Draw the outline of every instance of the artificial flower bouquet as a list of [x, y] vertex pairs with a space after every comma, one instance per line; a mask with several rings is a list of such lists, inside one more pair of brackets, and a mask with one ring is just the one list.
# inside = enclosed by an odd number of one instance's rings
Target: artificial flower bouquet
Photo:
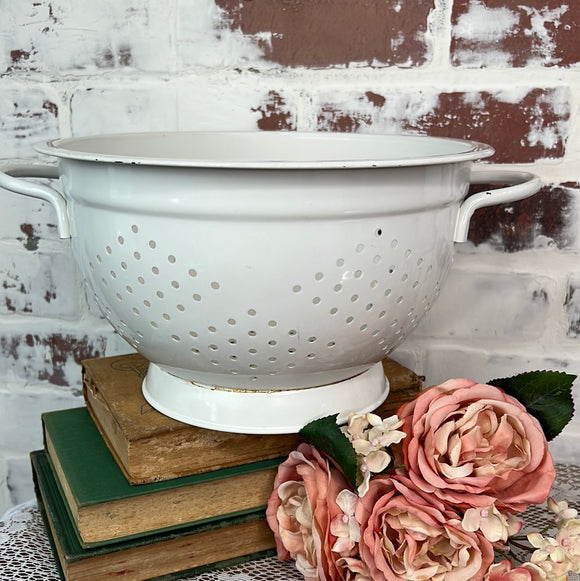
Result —
[[[560, 432], [573, 415], [571, 388], [575, 376], [557, 372], [531, 372], [482, 384], [459, 378], [425, 389], [412, 401], [402, 405], [395, 416], [383, 419], [373, 414], [350, 414], [347, 425], [337, 426], [337, 415], [310, 422], [301, 432], [304, 442], [280, 465], [273, 492], [268, 503], [267, 518], [276, 538], [278, 559], [293, 559], [306, 580], [333, 581], [564, 581], [570, 572], [580, 573], [580, 521], [575, 510], [548, 497], [556, 475], [547, 442]], [[521, 514], [529, 505], [545, 503], [553, 514], [555, 533], [548, 537], [545, 530], [523, 535]], [[520, 559], [516, 550], [528, 550], [529, 559]]]

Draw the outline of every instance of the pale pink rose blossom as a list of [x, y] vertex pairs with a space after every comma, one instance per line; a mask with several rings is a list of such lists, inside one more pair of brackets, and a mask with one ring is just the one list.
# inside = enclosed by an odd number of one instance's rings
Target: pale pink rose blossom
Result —
[[342, 517], [344, 513], [336, 503], [336, 499], [341, 491], [349, 487], [342, 473], [331, 465], [314, 447], [308, 444], [300, 444], [279, 467], [272, 494], [269, 500], [266, 513], [268, 523], [274, 534], [279, 560], [294, 558], [296, 565], [307, 581], [338, 581], [344, 577], [336, 562], [342, 556], [331, 549], [338, 539], [331, 531], [331, 523], [338, 517]]
[[512, 567], [511, 561], [505, 560], [491, 566], [483, 581], [547, 581], [547, 576], [545, 572], [534, 564], [529, 563], [525, 563], [516, 567]]
[[373, 581], [481, 581], [494, 559], [493, 546], [482, 534], [462, 530], [460, 517], [447, 506], [431, 495], [415, 490], [413, 483], [401, 474], [391, 477], [379, 475], [371, 480], [368, 493], [362, 498], [356, 509], [356, 517], [361, 526], [360, 556], [368, 568]]
[[479, 384], [466, 379], [454, 379], [425, 390], [414, 400], [401, 406], [397, 413], [403, 424], [402, 429], [408, 436], [402, 440], [400, 463], [404, 463], [415, 486], [427, 493], [433, 494], [447, 503], [464, 509], [494, 505], [502, 511], [521, 512], [530, 504], [541, 504], [546, 500], [555, 478], [555, 471], [544, 433], [538, 421], [530, 415], [519, 401], [494, 386]]
[[462, 524], [464, 530], [472, 532], [481, 531], [488, 540], [492, 542], [506, 542], [509, 536], [517, 534], [522, 528], [524, 523], [509, 513], [502, 513], [492, 504], [492, 506], [472, 508], [466, 510], [463, 517]]

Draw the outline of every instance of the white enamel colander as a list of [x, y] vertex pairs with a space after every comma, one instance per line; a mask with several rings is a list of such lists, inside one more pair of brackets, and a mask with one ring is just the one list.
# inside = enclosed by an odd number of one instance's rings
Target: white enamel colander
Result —
[[[472, 211], [480, 207], [522, 198], [537, 192], [540, 179], [528, 173], [487, 171], [471, 175], [471, 162], [492, 155], [491, 147], [473, 142], [426, 137], [313, 133], [215, 133], [126, 134], [55, 140], [37, 149], [59, 159], [59, 165], [10, 168], [0, 175], [0, 187], [50, 201], [56, 208], [61, 236], [72, 236], [73, 252], [94, 299], [117, 332], [151, 362], [143, 393], [154, 407], [175, 418], [199, 426], [230, 431], [261, 433], [293, 432], [313, 418], [327, 413], [370, 410], [387, 397], [388, 389], [380, 362], [407, 337], [436, 299], [451, 267], [455, 242], [465, 241]], [[470, 182], [514, 184], [464, 199]], [[60, 177], [58, 190], [26, 180], [22, 176]]]

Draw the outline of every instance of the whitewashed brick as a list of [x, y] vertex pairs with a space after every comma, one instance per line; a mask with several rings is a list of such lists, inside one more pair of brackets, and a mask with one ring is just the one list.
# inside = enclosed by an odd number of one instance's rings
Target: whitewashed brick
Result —
[[0, 279], [2, 283], [0, 290], [0, 314], [11, 314], [32, 315], [38, 317], [71, 318], [79, 316], [81, 311], [81, 280], [75, 264], [69, 251], [39, 251], [35, 249], [26, 250], [7, 243], [0, 243]]
[[[246, 82], [240, 82], [233, 91], [225, 91], [222, 81], [209, 79], [204, 82], [184, 80], [177, 83], [179, 120], [179, 130], [256, 130], [261, 122], [267, 118], [268, 110], [284, 119], [284, 127], [278, 128], [286, 129], [296, 124], [296, 113], [299, 97], [290, 91], [265, 89]], [[277, 104], [271, 104], [275, 98]]]
[[32, 384], [45, 382], [64, 387], [81, 385], [80, 360], [134, 351], [115, 333], [112, 328], [98, 319], [86, 318], [82, 323], [68, 327], [61, 323], [46, 330], [46, 324], [42, 330], [38, 323], [27, 325], [18, 322], [12, 325], [8, 322], [2, 325], [2, 331], [0, 335], [0, 377], [6, 378], [10, 381]]
[[152, 131], [168, 131], [177, 129], [177, 113], [175, 105], [175, 90], [166, 83], [158, 82], [151, 84], [146, 83], [138, 87], [120, 84], [114, 85], [104, 88], [92, 88], [75, 91], [71, 99], [71, 121], [73, 134], [79, 136], [106, 133]]
[[6, 88], [0, 86], [0, 132], [2, 136], [0, 143], [0, 159], [8, 160], [18, 158], [24, 159], [41, 157], [33, 148], [34, 144], [58, 137], [59, 133], [59, 123], [58, 119], [60, 105], [58, 96], [50, 92], [23, 84], [19, 89], [13, 86]]
[[145, 71], [164, 71], [173, 70], [172, 12], [165, 3], [152, 0], [125, 0], [121, 2], [106, 0], [95, 2], [88, 0], [40, 0], [36, 2], [3, 2], [0, 23], [0, 71], [30, 71], [48, 73], [69, 73], [83, 75], [105, 70], [126, 67], [136, 68]]
[[511, 273], [507, 274], [457, 271], [452, 269], [439, 297], [414, 333], [421, 336], [438, 337], [453, 337], [458, 339], [475, 338], [495, 339], [508, 337], [515, 340], [539, 337], [544, 331], [547, 318], [549, 314], [549, 292], [553, 286], [553, 281], [536, 273], [522, 274]]
[[26, 247], [33, 245], [40, 240], [58, 240], [56, 212], [51, 204], [38, 199], [16, 194], [0, 188], [0, 206], [2, 210], [2, 218], [0, 222], [0, 240], [16, 240]]
[[4, 388], [1, 393], [2, 399], [2, 405], [0, 409], [0, 437], [3, 449], [13, 455], [26, 455], [29, 451], [43, 447], [40, 415], [44, 412], [81, 406], [83, 402], [82, 394], [78, 388], [66, 390], [58, 389], [47, 384], [30, 387], [14, 385], [8, 389]]
[[17, 505], [35, 499], [34, 486], [29, 454], [8, 457], [7, 465], [6, 480], [8, 491], [10, 495], [10, 504]]

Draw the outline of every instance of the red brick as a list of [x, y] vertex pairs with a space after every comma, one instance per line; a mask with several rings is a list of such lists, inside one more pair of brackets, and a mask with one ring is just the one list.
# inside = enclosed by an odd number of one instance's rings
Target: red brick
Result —
[[259, 112], [261, 116], [257, 123], [258, 128], [264, 130], [296, 130], [296, 122], [295, 115], [285, 101], [281, 94], [275, 91], [270, 91], [262, 104], [257, 107], [252, 109], [252, 111]]
[[493, 66], [498, 64], [509, 67], [524, 67], [531, 64], [549, 67], [554, 66], [568, 67], [580, 63], [580, 44], [577, 37], [580, 32], [580, 4], [576, 1], [561, 2], [557, 0], [530, 0], [515, 3], [508, 0], [457, 0], [453, 3], [451, 57], [454, 66]]
[[421, 93], [378, 93], [368, 91], [364, 94], [354, 95], [347, 101], [333, 102], [331, 98], [325, 99], [318, 105], [317, 130], [354, 132], [360, 130], [418, 132], [434, 136], [450, 137], [480, 141], [492, 145], [496, 151], [492, 161], [496, 163], [529, 163], [541, 159], [563, 157], [568, 133], [570, 114], [569, 92], [565, 89], [537, 88], [526, 91], [470, 92], [432, 93], [425, 91]]
[[[572, 190], [580, 186], [575, 183], [575, 188], [565, 185], [553, 185], [542, 188], [539, 193], [524, 200], [507, 204], [502, 204], [477, 210], [471, 220], [468, 239], [477, 246], [483, 244], [488, 244], [496, 250], [510, 253], [533, 248], [539, 246], [551, 245], [559, 249], [571, 248], [576, 240], [577, 232], [569, 227], [576, 222], [575, 197]], [[488, 189], [484, 184], [471, 187], [471, 193]]]
[[434, 6], [434, 1], [410, 0], [403, 2], [386, 2], [382, 0], [355, 1], [351, 0], [285, 0], [274, 2], [270, 0], [216, 0], [216, 4], [226, 12], [227, 17], [223, 19], [233, 29], [240, 29], [246, 35], [272, 36], [270, 41], [263, 40], [260, 45], [268, 60], [286, 66], [324, 67], [348, 65], [354, 63], [375, 66], [390, 66], [413, 67], [421, 66], [428, 60], [429, 48], [425, 39], [428, 17]]

